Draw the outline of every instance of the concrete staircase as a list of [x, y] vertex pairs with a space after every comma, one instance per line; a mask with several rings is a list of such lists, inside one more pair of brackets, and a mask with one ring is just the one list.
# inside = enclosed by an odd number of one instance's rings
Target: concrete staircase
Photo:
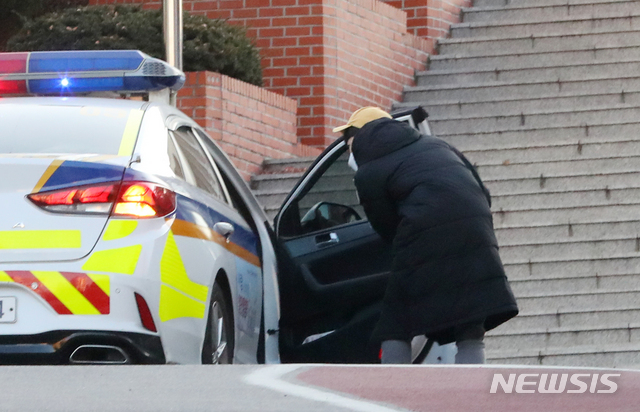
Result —
[[473, 8], [464, 9], [463, 23], [452, 26], [451, 38], [440, 41], [439, 54], [430, 58], [429, 70], [419, 74], [416, 87], [407, 88], [403, 105], [422, 104], [429, 113], [433, 132], [461, 149], [476, 166], [493, 194], [494, 220], [506, 269], [521, 309], [521, 316], [492, 331], [486, 339], [489, 362], [496, 363], [622, 367], [640, 366], [640, 1], [599, 0], [476, 0]]
[[[486, 338], [488, 362], [502, 363], [640, 368], [640, 0], [476, 0], [473, 8], [464, 9], [463, 23], [451, 26], [451, 38], [439, 41], [439, 55], [430, 57], [429, 70], [417, 75], [417, 86], [407, 88], [400, 107], [420, 104], [428, 110], [433, 133], [458, 147], [474, 162], [493, 195], [494, 220], [507, 273], [521, 308], [521, 315], [490, 333]], [[277, 160], [267, 165], [267, 175], [256, 176], [252, 184], [271, 217], [310, 160], [302, 159], [294, 164]]]

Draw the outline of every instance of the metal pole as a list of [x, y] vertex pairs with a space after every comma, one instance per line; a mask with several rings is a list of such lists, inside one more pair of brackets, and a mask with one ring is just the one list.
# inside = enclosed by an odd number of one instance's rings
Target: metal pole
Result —
[[[183, 15], [182, 0], [163, 0], [163, 23], [166, 59], [168, 63], [181, 70], [183, 66], [182, 56], [183, 44]], [[175, 92], [171, 92], [170, 99], [171, 104], [175, 106]]]

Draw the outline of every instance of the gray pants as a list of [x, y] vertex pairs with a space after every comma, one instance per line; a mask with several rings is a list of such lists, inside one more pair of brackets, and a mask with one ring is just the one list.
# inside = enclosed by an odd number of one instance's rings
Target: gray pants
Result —
[[[485, 356], [484, 352], [485, 346], [483, 340], [485, 331], [482, 323], [473, 323], [459, 326], [455, 328], [454, 333], [458, 350], [455, 359], [455, 364], [485, 364]], [[381, 364], [411, 364], [411, 340], [387, 340], [382, 342], [382, 351]]]

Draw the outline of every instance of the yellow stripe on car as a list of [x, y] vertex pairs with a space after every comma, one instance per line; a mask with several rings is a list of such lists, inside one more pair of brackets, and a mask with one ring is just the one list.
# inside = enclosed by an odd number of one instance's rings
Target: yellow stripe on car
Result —
[[205, 303], [200, 302], [191, 298], [184, 294], [166, 285], [161, 285], [159, 312], [161, 322], [163, 322], [178, 318], [189, 317], [203, 319], [205, 314]]
[[108, 296], [110, 296], [110, 277], [109, 275], [105, 275], [88, 273], [87, 275], [90, 279], [94, 281], [97, 286]]
[[103, 236], [104, 241], [121, 239], [130, 235], [136, 228], [139, 222], [132, 220], [110, 220], [109, 224]]
[[140, 255], [142, 249], [142, 245], [135, 245], [126, 247], [93, 252], [89, 259], [85, 263], [82, 267], [83, 270], [88, 271], [108, 272], [125, 274], [130, 275], [134, 274]]
[[75, 315], [100, 315], [100, 312], [64, 277], [59, 272], [43, 271], [32, 271], [31, 273], [61, 302]]
[[37, 183], [32, 192], [33, 193], [39, 192], [44, 186], [48, 180], [64, 161], [65, 160], [59, 159], [55, 159], [48, 167]]
[[14, 230], [12, 231], [0, 231], [0, 249], [59, 249], [63, 248], [76, 249], [81, 247], [81, 231], [77, 230], [46, 230], [18, 231]]
[[143, 115], [144, 111], [137, 109], [132, 109], [129, 114], [129, 116], [126, 123], [118, 153], [118, 156], [132, 156], [133, 151], [138, 133]]
[[207, 301], [208, 291], [209, 287], [194, 282], [189, 279], [172, 232], [169, 230], [163, 254], [160, 263], [161, 281], [174, 288], [190, 296], [203, 302]]
[[2, 271], [0, 271], [0, 282], [13, 282], [13, 279], [6, 274], [6, 272]]

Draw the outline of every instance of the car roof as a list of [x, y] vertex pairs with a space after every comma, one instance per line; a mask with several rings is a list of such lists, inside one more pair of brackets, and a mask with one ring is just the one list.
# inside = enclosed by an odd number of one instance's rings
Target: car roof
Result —
[[177, 116], [183, 121], [195, 127], [199, 127], [197, 123], [191, 119], [181, 111], [170, 105], [158, 102], [150, 102], [146, 101], [105, 97], [73, 97], [69, 96], [57, 97], [12, 97], [0, 98], [0, 105], [5, 104], [33, 106], [87, 106], [126, 109], [139, 109], [145, 111], [151, 108], [155, 108], [159, 109], [165, 119], [171, 116]]
[[80, 97], [10, 97], [6, 98], [0, 98], [0, 104], [36, 105], [67, 106], [90, 105], [104, 107], [112, 107], [136, 109], [143, 109], [149, 102], [134, 100], [110, 98]]

